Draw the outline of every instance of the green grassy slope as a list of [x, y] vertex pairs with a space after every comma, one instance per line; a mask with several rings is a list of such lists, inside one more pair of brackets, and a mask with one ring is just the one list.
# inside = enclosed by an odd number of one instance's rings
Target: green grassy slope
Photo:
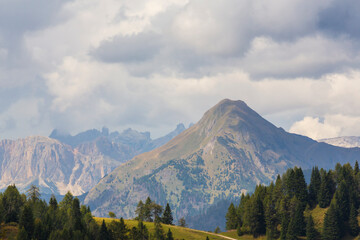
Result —
[[[207, 236], [208, 236], [210, 240], [228, 240], [228, 238], [223, 237], [223, 236], [212, 233], [205, 232], [187, 228], [176, 226], [167, 225], [163, 224], [163, 228], [165, 232], [166, 233], [170, 227], [174, 237], [174, 239], [199, 240], [201, 240], [201, 239], [205, 240]], [[95, 221], [96, 220], [98, 224], [101, 224], [104, 219], [107, 225], [108, 224], [112, 221], [114, 220], [118, 221], [118, 219], [105, 218], [101, 218], [95, 217]], [[130, 228], [135, 227], [138, 225], [138, 221], [134, 220], [125, 220], [125, 224]], [[146, 222], [144, 222], [144, 223], [151, 234], [154, 230], [154, 223]]]

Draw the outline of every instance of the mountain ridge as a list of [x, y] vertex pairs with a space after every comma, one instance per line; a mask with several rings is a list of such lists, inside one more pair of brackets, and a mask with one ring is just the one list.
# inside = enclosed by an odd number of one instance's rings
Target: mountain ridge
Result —
[[315, 164], [325, 168], [332, 167], [336, 162], [353, 161], [360, 156], [360, 149], [345, 149], [318, 142], [307, 137], [289, 133], [269, 122], [253, 110], [244, 102], [225, 99], [207, 111], [199, 122], [186, 130], [161, 147], [135, 157], [105, 177], [90, 191], [85, 199], [85, 203], [90, 205], [96, 215], [104, 215], [109, 211], [114, 211], [118, 216], [131, 217], [139, 200], [144, 200], [148, 195], [157, 202], [163, 204], [170, 202], [176, 218], [192, 216], [207, 209], [210, 205], [222, 200], [238, 199], [242, 192], [251, 191], [258, 184], [262, 183], [267, 184], [290, 167], [299, 166], [305, 168], [310, 168]]

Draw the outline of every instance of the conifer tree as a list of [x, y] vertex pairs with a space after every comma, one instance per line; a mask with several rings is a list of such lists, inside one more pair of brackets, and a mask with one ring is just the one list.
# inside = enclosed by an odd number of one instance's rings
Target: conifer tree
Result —
[[165, 236], [163, 228], [162, 228], [160, 219], [157, 215], [154, 220], [155, 231], [154, 232], [154, 239], [157, 240], [165, 240]]
[[166, 238], [166, 240], [174, 240], [173, 235], [169, 227], [168, 232]]
[[315, 240], [317, 237], [317, 232], [315, 228], [313, 219], [311, 215], [309, 215], [308, 219], [307, 217], [306, 233], [306, 239], [309, 240]]
[[271, 198], [270, 194], [269, 196], [268, 194], [265, 208], [265, 212], [266, 230], [266, 235], [268, 240], [275, 239], [277, 238], [277, 229], [276, 229], [278, 221], [277, 222], [277, 218], [275, 206], [275, 200]]
[[136, 216], [137, 215], [136, 219], [140, 221], [144, 221], [145, 220], [144, 211], [144, 202], [143, 204], [142, 200], [140, 200], [135, 211]]
[[100, 230], [100, 235], [102, 240], [111, 240], [111, 236], [107, 228], [104, 220], [103, 220]]
[[304, 218], [303, 209], [302, 203], [299, 203], [296, 208], [294, 215], [292, 219], [293, 220], [295, 225], [294, 227], [296, 236], [303, 236], [305, 235], [306, 225]]
[[41, 196], [40, 192], [39, 187], [36, 187], [38, 186], [32, 184], [28, 190], [26, 191], [28, 199], [32, 201], [33, 202], [40, 200], [40, 196]]
[[142, 221], [139, 221], [138, 226], [138, 234], [136, 240], [148, 240], [149, 238], [149, 233], [147, 228], [146, 225], [144, 225]]
[[152, 216], [152, 211], [151, 213], [152, 208], [151, 210], [152, 201], [149, 196], [146, 200], [146, 201], [144, 205], [144, 221], [151, 222], [153, 221]]
[[318, 197], [320, 189], [321, 183], [321, 178], [319, 170], [317, 166], [314, 166], [312, 170], [310, 183], [309, 186], [309, 202], [313, 207], [317, 205], [318, 201]]
[[257, 194], [253, 200], [253, 203], [251, 207], [251, 211], [249, 214], [250, 220], [249, 218], [250, 227], [250, 231], [251, 233], [255, 238], [263, 234], [265, 234], [266, 230], [265, 225], [264, 213], [263, 204], [260, 198], [260, 194]]
[[52, 194], [49, 201], [49, 206], [54, 210], [56, 210], [58, 208], [58, 204], [55, 196], [53, 195], [55, 194]]
[[80, 203], [79, 199], [78, 198], [74, 198], [71, 211], [72, 215], [71, 216], [72, 224], [72, 228], [75, 232], [77, 230], [81, 231], [83, 228], [81, 220]]
[[321, 184], [319, 193], [319, 197], [318, 202], [319, 200], [319, 205], [321, 208], [325, 208], [329, 206], [333, 195], [333, 182], [331, 178], [331, 174], [325, 172], [325, 173], [321, 181]]
[[171, 209], [169, 205], [169, 204], [168, 202], [163, 213], [162, 220], [163, 223], [166, 224], [173, 225], [173, 218]]
[[237, 225], [237, 221], [238, 219], [235, 207], [233, 203], [231, 203], [229, 207], [225, 217], [226, 219], [226, 229], [229, 230], [236, 229]]
[[357, 175], [359, 172], [359, 165], [357, 160], [356, 160], [354, 168], [354, 175]]
[[357, 219], [358, 213], [356, 209], [352, 203], [350, 210], [349, 222], [349, 226], [350, 234], [355, 237], [356, 236], [359, 234], [359, 224]]
[[341, 239], [341, 232], [337, 210], [335, 204], [332, 203], [326, 213], [324, 219], [323, 230], [322, 235], [322, 239], [325, 240], [337, 240]]
[[34, 229], [34, 219], [32, 210], [30, 206], [26, 205], [25, 205], [21, 214], [19, 224], [20, 228], [24, 228], [27, 233], [28, 239], [31, 239], [33, 235]]
[[349, 195], [349, 191], [347, 185], [344, 180], [342, 180], [337, 188], [336, 192], [335, 193], [335, 198], [336, 208], [338, 209], [339, 217], [340, 222], [344, 222], [348, 220], [349, 218], [350, 208]]
[[297, 240], [298, 238], [297, 239], [296, 228], [296, 223], [294, 219], [293, 218], [290, 220], [290, 224], [289, 222], [288, 226], [285, 240]]
[[294, 185], [295, 183], [294, 189], [295, 195], [298, 200], [302, 203], [303, 209], [304, 211], [307, 202], [308, 200], [308, 196], [307, 187], [302, 169], [300, 168], [296, 168], [296, 166], [294, 172], [295, 178]]

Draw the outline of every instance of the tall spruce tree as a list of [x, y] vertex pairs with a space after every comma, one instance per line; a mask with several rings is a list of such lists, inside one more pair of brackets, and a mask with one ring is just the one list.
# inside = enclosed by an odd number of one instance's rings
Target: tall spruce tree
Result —
[[354, 175], [357, 175], [359, 172], [359, 164], [357, 160], [356, 160], [354, 168]]
[[266, 198], [265, 214], [266, 228], [266, 235], [268, 240], [277, 239], [278, 235], [277, 232], [277, 225], [278, 221], [276, 212], [275, 199], [272, 198], [269, 194]]
[[309, 240], [316, 240], [318, 234], [315, 228], [314, 222], [312, 217], [311, 214], [310, 214], [307, 219], [306, 232], [306, 239]]
[[104, 220], [103, 220], [100, 230], [100, 235], [102, 240], [110, 240], [112, 239], [110, 234], [107, 228]]
[[266, 228], [264, 216], [264, 211], [263, 204], [260, 197], [260, 194], [256, 194], [255, 198], [253, 199], [253, 203], [251, 208], [251, 212], [249, 213], [250, 217], [250, 230], [252, 235], [256, 238], [266, 232]]
[[295, 195], [298, 200], [302, 203], [303, 209], [304, 210], [308, 200], [307, 184], [306, 184], [303, 172], [301, 168], [296, 168], [296, 166], [294, 172], [295, 178], [294, 185], [295, 183], [294, 189]]
[[322, 238], [324, 240], [337, 240], [341, 239], [341, 232], [339, 218], [335, 203], [332, 203], [329, 208], [325, 214], [323, 227]]
[[349, 226], [350, 234], [355, 237], [356, 236], [359, 234], [359, 224], [357, 219], [358, 213], [356, 209], [352, 203], [350, 210], [349, 222]]
[[24, 207], [22, 212], [20, 218], [19, 224], [20, 228], [24, 228], [27, 233], [28, 238], [29, 240], [32, 238], [34, 230], [34, 219], [32, 210], [30, 206], [26, 204]]
[[161, 224], [160, 218], [156, 216], [154, 220], [154, 229], [155, 227], [154, 234], [154, 239], [157, 240], [165, 240], [165, 236], [164, 231]]
[[173, 235], [170, 228], [169, 228], [167, 233], [166, 240], [174, 240]]
[[316, 206], [318, 202], [318, 197], [321, 185], [321, 179], [320, 172], [317, 166], [314, 166], [312, 170], [310, 183], [309, 186], [309, 202], [312, 207]]
[[235, 229], [237, 228], [238, 218], [237, 214], [236, 209], [233, 203], [231, 203], [229, 207], [225, 217], [226, 219], [226, 229], [229, 230]]
[[321, 208], [325, 208], [329, 206], [332, 198], [333, 196], [333, 185], [334, 185], [330, 172], [328, 173], [325, 172], [322, 178], [321, 183], [319, 194], [319, 200], [318, 198], [319, 205]]
[[163, 223], [166, 224], [173, 225], [173, 218], [171, 209], [169, 205], [169, 204], [168, 202], [163, 213], [162, 220]]
[[340, 222], [344, 222], [348, 221], [350, 212], [350, 206], [349, 191], [347, 185], [343, 179], [338, 186], [336, 191], [335, 194], [335, 199], [336, 207], [338, 210], [339, 214]]

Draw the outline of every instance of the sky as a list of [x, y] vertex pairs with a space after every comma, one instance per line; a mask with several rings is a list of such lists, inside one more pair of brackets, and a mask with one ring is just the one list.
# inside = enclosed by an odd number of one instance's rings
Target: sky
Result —
[[106, 126], [113, 130], [121, 131], [129, 127], [143, 131], [150, 131], [153, 137], [161, 136], [175, 128], [178, 123], [190, 124], [199, 120], [205, 111], [224, 98], [244, 101], [253, 109], [277, 126], [289, 131], [317, 139], [341, 136], [360, 136], [360, 27], [360, 4], [358, 0], [224, 0], [51, 0], [0, 0], [0, 138], [14, 139], [31, 135], [49, 135], [53, 128], [73, 134], [84, 130]]

